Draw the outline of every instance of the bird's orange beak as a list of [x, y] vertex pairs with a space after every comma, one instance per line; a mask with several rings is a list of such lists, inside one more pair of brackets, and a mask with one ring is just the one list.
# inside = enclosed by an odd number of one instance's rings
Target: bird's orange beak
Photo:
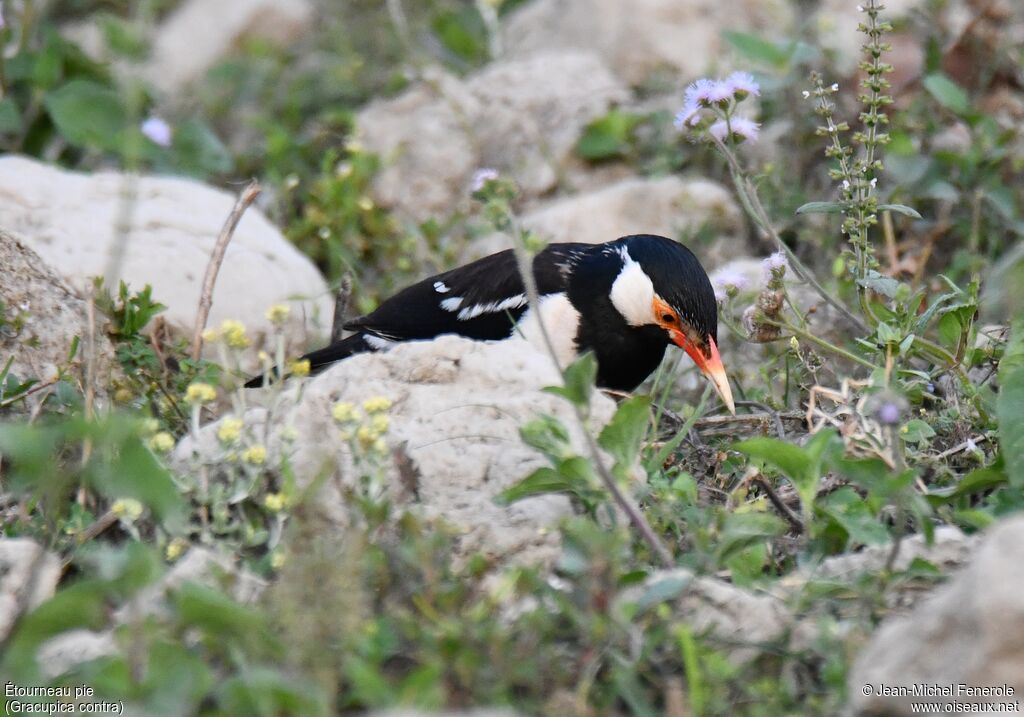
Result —
[[682, 328], [682, 323], [676, 311], [658, 297], [654, 298], [653, 310], [659, 325], [669, 333], [671, 340], [688, 354], [705, 376], [709, 379], [729, 411], [735, 416], [735, 407], [730, 385], [716, 343], [709, 335], [706, 340], [709, 348], [709, 355], [705, 355], [701, 348], [690, 341]]
[[710, 350], [710, 356], [705, 356], [702, 351], [693, 344], [687, 341], [684, 335], [680, 333], [673, 333], [672, 337], [675, 343], [681, 347], [692, 359], [705, 376], [709, 379], [731, 414], [735, 415], [735, 406], [728, 378], [726, 373], [716, 344], [710, 336], [707, 340]]

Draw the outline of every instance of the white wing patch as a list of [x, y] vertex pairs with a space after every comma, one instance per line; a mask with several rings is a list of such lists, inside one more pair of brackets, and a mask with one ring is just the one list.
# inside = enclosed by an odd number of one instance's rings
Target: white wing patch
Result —
[[462, 303], [463, 299], [462, 297], [452, 297], [442, 300], [440, 303], [441, 308], [449, 312], [453, 312], [458, 311]]
[[523, 307], [529, 302], [525, 294], [520, 294], [505, 299], [501, 301], [478, 304], [461, 309], [457, 315], [458, 320], [464, 321], [472, 319], [485, 313], [499, 313], [511, 309]]
[[653, 313], [653, 302], [655, 294], [651, 280], [639, 264], [631, 258], [626, 249], [622, 247], [619, 252], [623, 260], [623, 267], [612, 286], [611, 299], [614, 306], [631, 326], [640, 326], [656, 323]]
[[438, 293], [444, 294], [449, 292], [450, 288], [442, 281], [436, 281], [433, 285], [434, 290]]
[[530, 309], [525, 313], [517, 325], [517, 330], [525, 339], [541, 352], [548, 353], [541, 330], [541, 320], [551, 340], [558, 362], [564, 366], [575, 360], [578, 354], [576, 340], [580, 319], [580, 315], [564, 293], [545, 295], [540, 300], [537, 313]]
[[387, 350], [397, 342], [390, 340], [368, 333], [364, 333], [363, 336], [365, 342], [373, 348], [377, 350]]

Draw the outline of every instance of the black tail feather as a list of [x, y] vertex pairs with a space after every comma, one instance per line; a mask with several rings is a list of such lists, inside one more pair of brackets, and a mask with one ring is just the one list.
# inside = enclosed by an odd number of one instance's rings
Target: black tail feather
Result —
[[[324, 348], [313, 351], [301, 357], [301, 359], [309, 360], [311, 374], [318, 373], [334, 363], [358, 353], [367, 352], [377, 350], [367, 342], [363, 333], [357, 333]], [[247, 388], [258, 388], [275, 382], [280, 374], [280, 367], [276, 367], [267, 373], [253, 377], [243, 385]]]

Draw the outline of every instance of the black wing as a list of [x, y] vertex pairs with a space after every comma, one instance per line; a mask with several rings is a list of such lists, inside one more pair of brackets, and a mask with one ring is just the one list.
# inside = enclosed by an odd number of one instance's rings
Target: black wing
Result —
[[[432, 338], [444, 334], [456, 334], [480, 340], [496, 340], [511, 336], [513, 325], [526, 310], [528, 302], [513, 250], [505, 250], [452, 270], [425, 279], [401, 291], [383, 302], [374, 312], [346, 324], [345, 329], [364, 332], [386, 339], [400, 341]], [[574, 261], [595, 245], [577, 243], [550, 244], [534, 258], [533, 268], [539, 294], [543, 296], [565, 291]]]

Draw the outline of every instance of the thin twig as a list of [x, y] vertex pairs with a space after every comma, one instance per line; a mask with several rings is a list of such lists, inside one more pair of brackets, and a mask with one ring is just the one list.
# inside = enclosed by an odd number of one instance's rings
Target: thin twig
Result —
[[[659, 539], [637, 506], [625, 496], [605, 463], [603, 455], [587, 424], [586, 417], [581, 406], [571, 401], [576, 418], [601, 481], [663, 566], [667, 568], [673, 567], [675, 563], [669, 551]], [[531, 311], [535, 317], [546, 348], [559, 373], [563, 371], [540, 310], [540, 302], [530, 254], [528, 253], [522, 240], [523, 234], [512, 217], [515, 255]]]
[[763, 476], [759, 474], [752, 478], [750, 482], [758, 486], [765, 494], [776, 509], [790, 524], [794, 531], [799, 534], [804, 533], [804, 526], [800, 519], [785, 502], [781, 499]]
[[344, 333], [345, 318], [352, 289], [352, 279], [350, 274], [346, 273], [343, 277], [336, 296], [330, 338], [330, 343], [335, 343], [342, 340]]
[[260, 193], [261, 187], [254, 179], [242, 192], [227, 219], [219, 235], [208, 263], [198, 307], [192, 343], [192, 360], [198, 360], [202, 349], [202, 334], [205, 329], [212, 302], [212, 296], [218, 273], [228, 245], [243, 214]]

